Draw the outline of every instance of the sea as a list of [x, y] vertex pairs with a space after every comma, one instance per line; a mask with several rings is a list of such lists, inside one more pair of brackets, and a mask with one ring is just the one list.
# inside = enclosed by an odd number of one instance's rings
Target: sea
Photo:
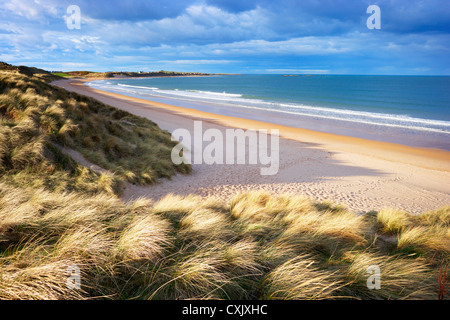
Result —
[[86, 84], [97, 89], [203, 111], [331, 133], [381, 141], [398, 143], [412, 146], [450, 150], [450, 76], [380, 76], [358, 75], [263, 75], [221, 75], [182, 77], [125, 78], [90, 81]]

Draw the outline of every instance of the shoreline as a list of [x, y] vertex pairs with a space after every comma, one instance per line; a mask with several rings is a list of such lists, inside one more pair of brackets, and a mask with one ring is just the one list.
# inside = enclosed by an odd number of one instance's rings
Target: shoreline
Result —
[[[425, 168], [446, 171], [450, 171], [450, 152], [442, 149], [432, 148], [414, 147], [402, 144], [361, 138], [318, 131], [281, 125], [268, 122], [223, 115], [168, 104], [100, 90], [83, 85], [87, 81], [104, 80], [108, 78], [84, 79], [68, 79], [62, 81], [70, 81], [71, 86], [81, 84], [90, 91], [122, 99], [144, 103], [148, 103], [150, 107], [162, 109], [168, 112], [176, 113], [191, 118], [214, 121], [223, 126], [245, 129], [280, 129], [280, 138], [290, 139], [306, 143], [319, 143], [340, 151], [350, 151], [355, 152], [354, 146], [361, 148], [356, 153], [360, 153], [388, 160], [392, 158], [386, 154], [382, 156], [373, 152], [374, 149], [392, 153], [392, 156], [396, 157], [402, 154], [415, 157], [420, 162], [406, 163], [423, 166]], [[439, 163], [429, 164], [429, 160], [445, 161], [445, 163]], [[426, 163], [422, 162], [426, 157]], [[395, 158], [396, 161], [400, 160]]]
[[[348, 101], [350, 108], [340, 106], [344, 100], [342, 95], [337, 101], [341, 101], [336, 106], [332, 103], [328, 106], [313, 107], [314, 103], [290, 100], [288, 91], [285, 102], [282, 97], [269, 98], [273, 93], [268, 93], [266, 98], [252, 98], [238, 93], [247, 91], [238, 89], [239, 83], [245, 86], [239, 78], [230, 78], [222, 80], [206, 79], [199, 77], [192, 81], [178, 77], [175, 82], [169, 81], [178, 85], [166, 87], [168, 81], [148, 78], [144, 80], [138, 78], [90, 81], [85, 84], [91, 88], [191, 109], [239, 118], [271, 123], [290, 127], [330, 133], [342, 136], [348, 136], [377, 141], [394, 143], [414, 147], [433, 148], [450, 151], [449, 130], [447, 121], [440, 122], [441, 116], [436, 119], [436, 114], [428, 119], [417, 114], [412, 110], [401, 115], [397, 115], [393, 112], [376, 110], [370, 111], [364, 107], [360, 110], [351, 107], [354, 103]], [[386, 100], [384, 104], [391, 105], [393, 109], [401, 109], [405, 107], [401, 101], [398, 107]], [[260, 86], [252, 83], [258, 78], [249, 78], [251, 88]], [[314, 84], [310, 95], [318, 95], [317, 89]], [[174, 87], [186, 88], [181, 90], [173, 89]], [[216, 86], [221, 82], [225, 87]], [[396, 101], [400, 97], [396, 96], [392, 98]], [[309, 92], [304, 91], [304, 95], [308, 96]], [[261, 81], [270, 80], [263, 77]], [[147, 86], [150, 90], [142, 90]], [[354, 97], [359, 101], [362, 97]], [[198, 86], [194, 84], [199, 81]]]
[[272, 192], [289, 192], [300, 193], [318, 200], [329, 200], [343, 203], [355, 211], [361, 212], [364, 207], [366, 211], [389, 206], [407, 210], [413, 213], [434, 209], [450, 204], [450, 166], [450, 152], [444, 150], [414, 147], [394, 143], [377, 141], [284, 126], [271, 123], [215, 114], [94, 89], [83, 84], [88, 81], [100, 79], [64, 79], [51, 83], [65, 89], [96, 98], [104, 103], [150, 119], [169, 132], [177, 128], [185, 128], [192, 130], [193, 120], [203, 120], [205, 129], [212, 127], [222, 130], [226, 128], [257, 129], [278, 129], [280, 133], [280, 171], [277, 177], [268, 178], [255, 175], [259, 168], [237, 165], [233, 166], [217, 165], [193, 165], [194, 172], [191, 176], [176, 177], [152, 186], [127, 186], [124, 195], [125, 200], [143, 196], [158, 199], [170, 192], [193, 193], [208, 196], [225, 197], [236, 192], [260, 189]]

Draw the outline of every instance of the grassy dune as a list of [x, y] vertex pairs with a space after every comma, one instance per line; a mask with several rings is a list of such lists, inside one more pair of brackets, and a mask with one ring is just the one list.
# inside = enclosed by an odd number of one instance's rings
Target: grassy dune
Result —
[[[8, 181], [18, 185], [25, 185], [45, 186], [52, 189], [71, 190], [82, 190], [87, 189], [112, 191], [123, 181], [140, 184], [152, 183], [163, 177], [169, 178], [177, 172], [188, 173], [191, 167], [184, 165], [174, 166], [170, 158], [171, 149], [175, 145], [168, 132], [162, 130], [153, 122], [110, 107], [92, 99], [51, 86], [41, 79], [10, 71], [2, 71], [0, 77], [0, 174], [8, 176]], [[100, 174], [79, 165], [61, 150], [61, 146], [79, 151], [86, 159], [110, 172]]]
[[[43, 79], [8, 70], [0, 73], [0, 299], [190, 299], [438, 299], [439, 295], [448, 298], [444, 278], [450, 255], [450, 207], [416, 216], [400, 211], [387, 209], [358, 216], [339, 206], [328, 203], [319, 203], [294, 195], [275, 196], [259, 192], [238, 195], [226, 202], [192, 196], [183, 197], [170, 194], [155, 204], [143, 199], [128, 203], [122, 202], [117, 196], [121, 182], [151, 183], [160, 177], [169, 177], [177, 172], [189, 172], [190, 166], [172, 166], [170, 159], [171, 142], [169, 134], [161, 130], [152, 122], [115, 109], [93, 100], [48, 85]], [[91, 170], [77, 163], [63, 151], [62, 146], [79, 151], [86, 159], [109, 171], [103, 173]], [[367, 267], [377, 265], [381, 271], [381, 290], [367, 289]], [[81, 289], [71, 289], [67, 286], [68, 266], [81, 268]]]

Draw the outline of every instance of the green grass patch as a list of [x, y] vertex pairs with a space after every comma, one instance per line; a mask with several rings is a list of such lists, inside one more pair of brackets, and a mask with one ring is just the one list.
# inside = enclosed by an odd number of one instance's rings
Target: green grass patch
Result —
[[52, 72], [52, 74], [58, 76], [66, 78], [68, 78], [72, 77], [72, 76], [66, 73], [54, 72]]

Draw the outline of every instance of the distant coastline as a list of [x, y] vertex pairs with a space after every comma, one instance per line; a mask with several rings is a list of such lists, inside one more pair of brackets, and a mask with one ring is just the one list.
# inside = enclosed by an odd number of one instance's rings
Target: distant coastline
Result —
[[66, 72], [62, 71], [48, 71], [53, 75], [59, 76], [65, 78], [93, 78], [100, 79], [123, 78], [134, 78], [157, 77], [167, 77], [194, 76], [208, 76], [212, 75], [208, 73], [192, 72], [185, 72], [167, 71], [161, 70], [159, 71], [146, 72], [142, 71], [137, 72], [121, 71], [98, 72], [88, 71], [70, 71]]

